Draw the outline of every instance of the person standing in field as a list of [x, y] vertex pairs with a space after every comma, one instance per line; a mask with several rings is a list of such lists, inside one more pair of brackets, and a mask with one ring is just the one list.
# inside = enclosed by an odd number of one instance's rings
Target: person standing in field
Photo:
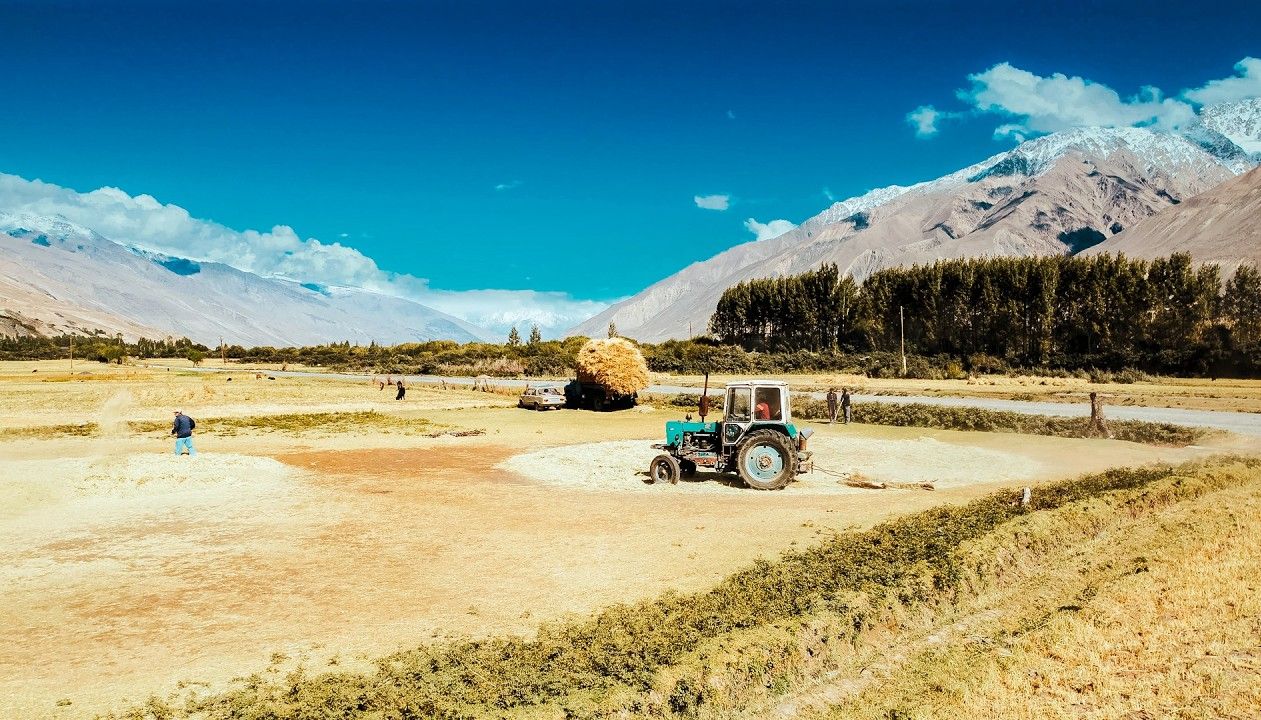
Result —
[[183, 454], [182, 450], [186, 449], [190, 457], [195, 456], [196, 452], [192, 442], [192, 435], [196, 420], [175, 409], [173, 426], [171, 432], [176, 438], [174, 451], [177, 456]]
[[852, 404], [850, 395], [847, 388], [843, 388], [840, 402], [844, 417], [844, 423], [849, 424], [852, 419]]
[[406, 392], [406, 388], [402, 376], [395, 382], [397, 389], [396, 400], [403, 400]]
[[838, 398], [834, 387], [830, 387], [827, 393], [826, 398], [827, 408], [830, 424], [834, 424], [836, 422], [838, 411]]

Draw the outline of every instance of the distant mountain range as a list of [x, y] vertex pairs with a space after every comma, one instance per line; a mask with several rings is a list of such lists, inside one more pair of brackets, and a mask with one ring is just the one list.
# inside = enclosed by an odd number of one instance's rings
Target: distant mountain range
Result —
[[347, 341], [389, 343], [436, 339], [472, 340], [489, 339], [487, 331], [416, 302], [357, 289], [319, 286], [263, 277], [217, 263], [198, 262], [135, 249], [63, 219], [0, 211], [0, 334], [50, 334], [100, 331], [132, 338], [186, 337], [213, 346], [222, 338], [228, 344], [285, 346]]
[[[1203, 108], [1196, 123], [1175, 133], [1139, 128], [1080, 128], [1040, 137], [938, 179], [909, 186], [890, 186], [839, 202], [778, 237], [739, 245], [664, 279], [571, 329], [568, 333], [602, 337], [611, 321], [627, 336], [648, 342], [703, 334], [722, 291], [741, 281], [798, 273], [832, 262], [859, 280], [882, 268], [974, 256], [1018, 256], [1111, 251], [1142, 257], [1189, 251], [1197, 260], [1220, 262], [1229, 270], [1243, 262], [1261, 262], [1261, 174], [1253, 169], [1261, 160], [1261, 98]], [[500, 340], [484, 329], [414, 301], [353, 288], [323, 286], [252, 274], [229, 266], [153, 253], [58, 217], [0, 210], [0, 334], [121, 333], [127, 337], [187, 337], [206, 344], [297, 345], [342, 341], [392, 343], [433, 339]]]
[[[601, 335], [612, 321], [625, 336], [651, 342], [703, 333], [723, 291], [741, 281], [798, 273], [832, 262], [859, 280], [882, 268], [931, 262], [938, 259], [983, 256], [1021, 256], [1074, 253], [1093, 247], [1124, 249], [1130, 254], [1144, 255], [1161, 222], [1154, 217], [1256, 166], [1261, 157], [1261, 99], [1204, 108], [1197, 123], [1177, 134], [1141, 128], [1080, 128], [1041, 137], [939, 179], [915, 185], [886, 187], [837, 203], [780, 237], [738, 245], [708, 260], [695, 263], [571, 329], [572, 334]], [[1221, 234], [1219, 245], [1254, 245], [1209, 253], [1188, 223], [1177, 237], [1163, 235], [1158, 255], [1184, 248], [1203, 259], [1255, 257], [1257, 245], [1245, 235]], [[1260, 220], [1254, 215], [1237, 221], [1254, 229]]]

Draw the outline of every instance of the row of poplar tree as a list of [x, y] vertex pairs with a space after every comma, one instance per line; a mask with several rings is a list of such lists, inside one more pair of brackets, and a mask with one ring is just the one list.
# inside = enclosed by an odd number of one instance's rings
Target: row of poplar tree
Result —
[[948, 260], [929, 265], [879, 270], [859, 285], [831, 264], [799, 275], [740, 283], [723, 293], [709, 328], [720, 340], [752, 350], [812, 350], [898, 351], [904, 335], [907, 353], [964, 357], [984, 353], [1022, 366], [1139, 368], [1155, 371], [1257, 374], [1261, 366], [1261, 273], [1247, 264], [1225, 279], [1217, 265], [1194, 265], [1189, 255], [1178, 254], [1146, 262], [1114, 255]]

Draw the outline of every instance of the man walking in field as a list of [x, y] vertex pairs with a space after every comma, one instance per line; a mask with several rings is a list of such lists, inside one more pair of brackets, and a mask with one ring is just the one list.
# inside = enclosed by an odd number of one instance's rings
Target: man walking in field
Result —
[[835, 424], [838, 412], [838, 401], [837, 394], [834, 387], [830, 387], [826, 396], [827, 410], [830, 424]]
[[174, 452], [177, 456], [183, 454], [182, 450], [186, 449], [190, 457], [195, 456], [196, 452], [192, 442], [192, 433], [195, 426], [195, 420], [176, 409], [174, 413], [174, 421], [171, 433], [176, 436]]
[[406, 392], [406, 388], [402, 376], [395, 382], [397, 389], [396, 400], [403, 400]]
[[847, 388], [843, 388], [840, 402], [844, 417], [844, 423], [849, 424], [852, 419], [852, 407], [851, 398]]

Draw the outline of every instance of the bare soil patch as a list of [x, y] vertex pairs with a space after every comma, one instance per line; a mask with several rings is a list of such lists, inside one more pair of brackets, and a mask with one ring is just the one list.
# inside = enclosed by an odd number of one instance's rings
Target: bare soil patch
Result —
[[[811, 443], [821, 470], [831, 470], [833, 475], [822, 471], [801, 475], [784, 490], [789, 493], [840, 495], [864, 492], [844, 484], [840, 475], [859, 475], [878, 482], [927, 483], [939, 488], [961, 487], [972, 484], [1032, 480], [1045, 472], [1042, 462], [1022, 454], [949, 443], [929, 436], [886, 439], [852, 435], [816, 437]], [[497, 466], [543, 484], [565, 489], [629, 493], [662, 492], [664, 488], [648, 484], [646, 472], [650, 460], [662, 451], [653, 449], [650, 442], [630, 440], [579, 444], [545, 448], [513, 456]], [[722, 493], [749, 492], [734, 476], [700, 471], [695, 478], [681, 480], [678, 486], [689, 492]]]

